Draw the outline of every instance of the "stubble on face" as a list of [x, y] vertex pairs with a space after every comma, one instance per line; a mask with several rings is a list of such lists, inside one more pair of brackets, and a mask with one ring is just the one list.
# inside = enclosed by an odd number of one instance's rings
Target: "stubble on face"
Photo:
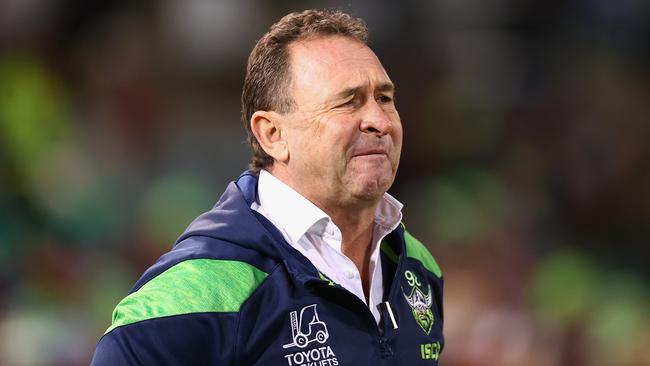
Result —
[[[294, 188], [306, 197], [316, 201], [328, 200], [339, 205], [376, 203], [393, 183], [400, 156], [402, 131], [399, 116], [394, 106], [374, 105], [368, 107], [369, 103], [375, 103], [377, 85], [392, 85], [380, 62], [368, 47], [358, 42], [342, 37], [329, 37], [299, 42], [290, 46], [292, 79], [290, 88], [297, 109], [286, 115], [286, 136], [290, 145], [290, 154], [288, 168]], [[391, 125], [391, 132], [386, 134], [369, 133], [360, 128], [362, 121], [369, 118], [378, 118]], [[359, 88], [353, 95], [340, 95], [342, 90]]]
[[[365, 201], [371, 201], [384, 194], [392, 185], [394, 180], [399, 159], [399, 152], [394, 153], [378, 154], [352, 157], [348, 160], [344, 175], [342, 178], [343, 186], [347, 188], [351, 194], [360, 200]], [[382, 149], [389, 151], [394, 148], [388, 144], [382, 143], [366, 143], [365, 148]], [[383, 145], [389, 145], [384, 147], [379, 147]]]

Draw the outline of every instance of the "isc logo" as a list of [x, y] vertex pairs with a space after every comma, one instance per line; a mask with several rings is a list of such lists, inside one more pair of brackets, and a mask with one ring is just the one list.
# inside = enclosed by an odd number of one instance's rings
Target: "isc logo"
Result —
[[440, 342], [434, 342], [436, 343], [431, 343], [421, 344], [421, 355], [422, 359], [427, 360], [433, 360], [437, 361], [439, 357], [441, 346]]

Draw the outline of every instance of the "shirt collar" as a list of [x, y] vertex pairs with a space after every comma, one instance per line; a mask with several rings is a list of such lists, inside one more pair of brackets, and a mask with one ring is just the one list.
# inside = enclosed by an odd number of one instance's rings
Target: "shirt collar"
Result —
[[258, 193], [260, 204], [269, 216], [275, 221], [280, 224], [291, 240], [295, 243], [313, 226], [321, 221], [328, 222], [330, 219], [327, 214], [292, 188], [284, 183], [267, 171], [262, 169], [259, 174]]
[[[312, 228], [320, 232], [331, 222], [331, 218], [317, 206], [263, 168], [259, 173], [258, 194], [260, 205], [276, 223], [280, 224], [291, 240], [295, 244]], [[374, 222], [388, 232], [394, 230], [402, 220], [401, 210], [404, 205], [387, 193], [385, 193], [376, 211]]]

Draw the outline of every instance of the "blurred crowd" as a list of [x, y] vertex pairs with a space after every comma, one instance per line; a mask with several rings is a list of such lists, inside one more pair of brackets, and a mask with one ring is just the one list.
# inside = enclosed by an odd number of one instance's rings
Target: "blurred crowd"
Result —
[[445, 347], [440, 364], [448, 366], [650, 366], [650, 118], [650, 3], [641, 0], [495, 1], [466, 0], [345, 2], [232, 0], [89, 1], [5, 0], [0, 2], [0, 366], [87, 365], [97, 341], [110, 323], [113, 306], [126, 294], [139, 275], [166, 250], [194, 217], [212, 207], [228, 182], [246, 169], [249, 154], [240, 120], [239, 99], [247, 54], [269, 25], [289, 11], [315, 7], [339, 7], [368, 21], [372, 45], [397, 87], [397, 103], [405, 130], [403, 158], [392, 193], [405, 204], [405, 225], [430, 248], [445, 273]]

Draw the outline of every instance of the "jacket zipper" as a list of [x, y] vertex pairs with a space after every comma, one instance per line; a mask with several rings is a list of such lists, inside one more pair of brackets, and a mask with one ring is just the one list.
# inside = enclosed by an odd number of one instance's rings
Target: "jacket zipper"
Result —
[[352, 296], [365, 310], [366, 317], [371, 321], [374, 326], [380, 348], [380, 358], [389, 358], [394, 355], [388, 339], [385, 335], [389, 329], [395, 330], [399, 327], [391, 306], [389, 301], [394, 297], [393, 295], [397, 290], [398, 276], [403, 266], [403, 260], [400, 258], [387, 296], [388, 300], [379, 304], [381, 317], [380, 320], [381, 325], [377, 324], [377, 323], [366, 303], [365, 303], [355, 295], [340, 285], [335, 283], [330, 282], [326, 279], [320, 278], [316, 281], [324, 285], [333, 286], [343, 292], [348, 296]]

